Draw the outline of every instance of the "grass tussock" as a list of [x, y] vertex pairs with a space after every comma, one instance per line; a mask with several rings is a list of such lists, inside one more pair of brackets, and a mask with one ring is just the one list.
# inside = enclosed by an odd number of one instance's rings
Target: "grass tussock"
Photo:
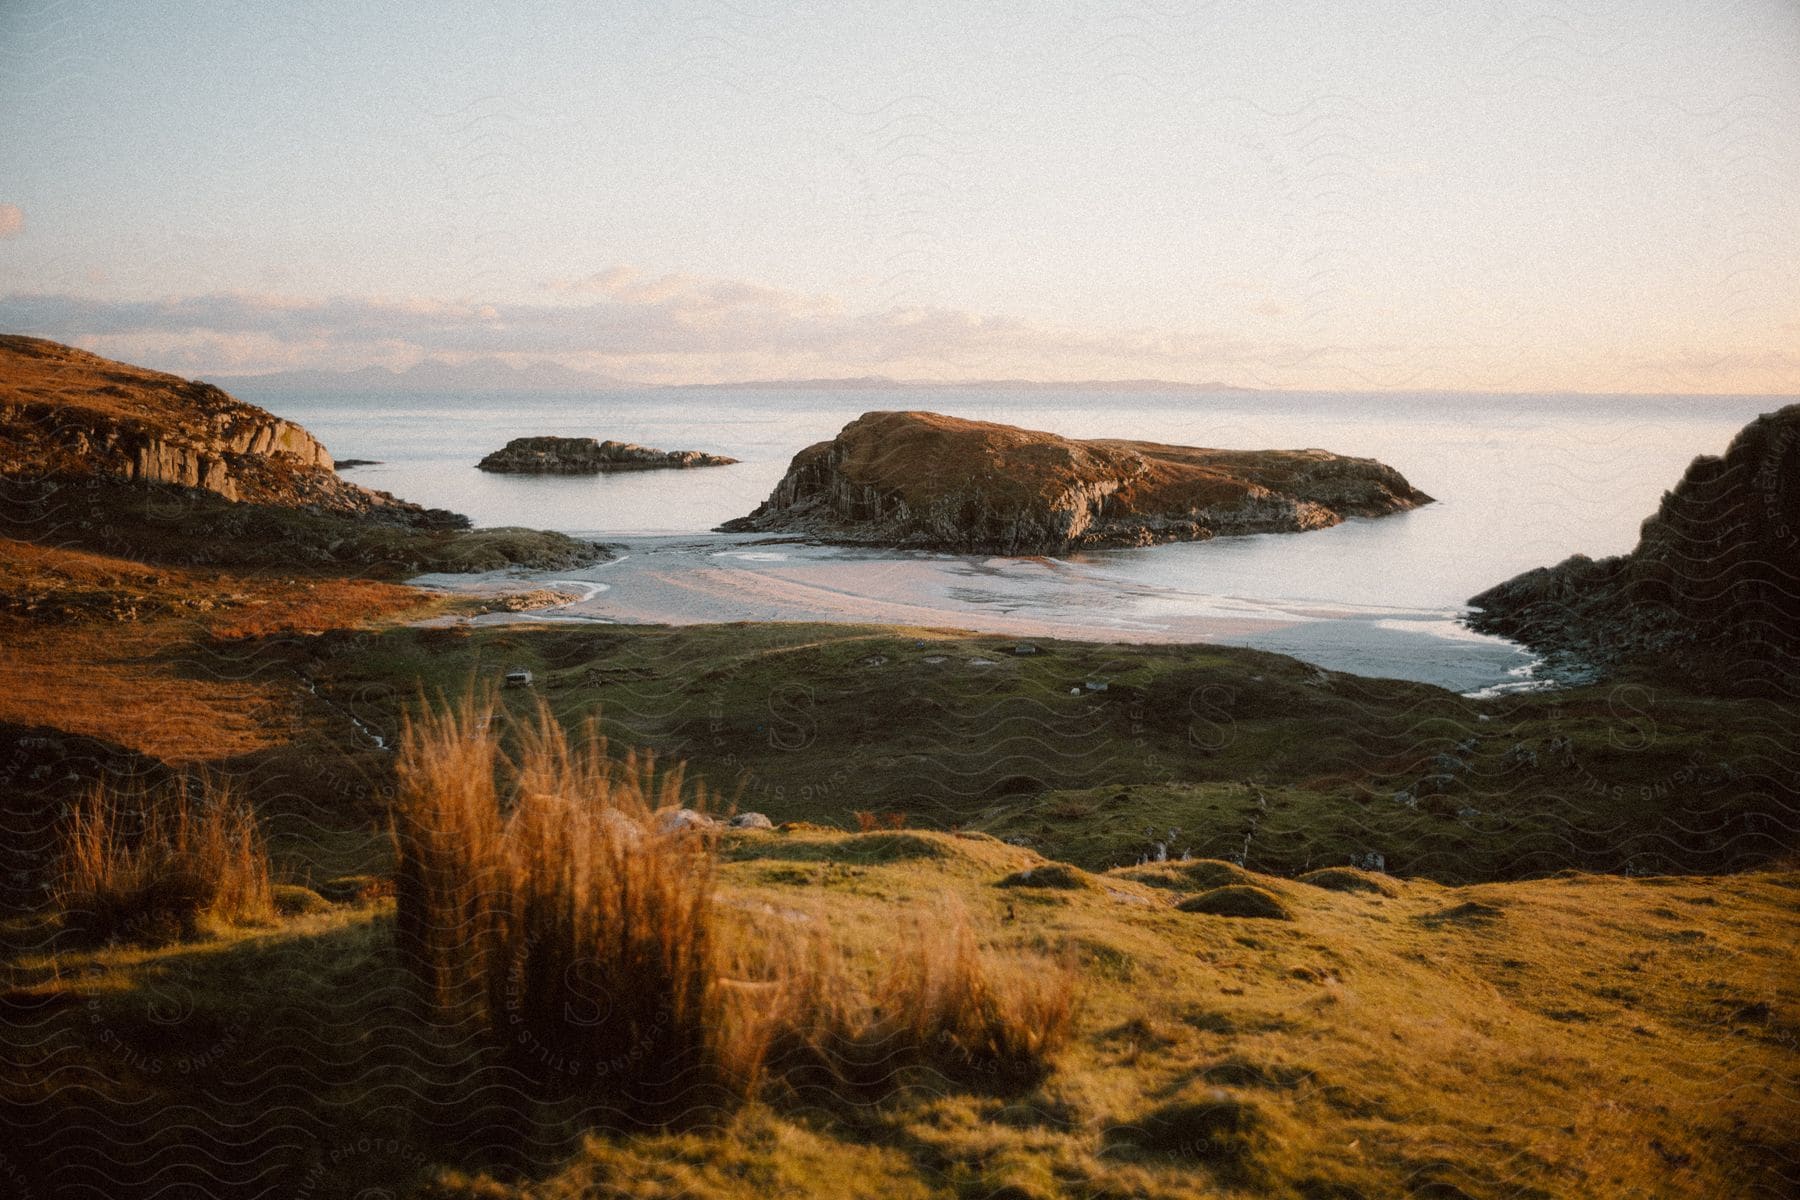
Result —
[[704, 796], [688, 797], [680, 769], [659, 775], [650, 757], [615, 758], [592, 724], [572, 742], [546, 707], [509, 729], [515, 744], [502, 754], [492, 700], [429, 709], [407, 723], [401, 741], [395, 826], [398, 937], [429, 1012], [442, 1021], [475, 1020], [508, 1064], [555, 1090], [580, 1093], [654, 1115], [716, 1093], [741, 1094], [754, 1083], [757, 1061], [726, 990], [712, 912], [715, 859], [709, 838], [698, 832], [660, 833], [655, 818], [660, 809], [704, 806]]
[[966, 918], [920, 924], [880, 979], [869, 979], [826, 940], [727, 922], [714, 904], [718, 852], [713, 835], [697, 830], [667, 830], [658, 818], [674, 808], [706, 808], [705, 793], [688, 787], [679, 768], [659, 773], [652, 758], [613, 755], [593, 725], [571, 740], [546, 707], [511, 728], [503, 753], [492, 698], [428, 708], [406, 724], [401, 740], [395, 825], [398, 938], [428, 1011], [441, 1020], [475, 1022], [500, 1060], [550, 1088], [599, 1103], [635, 1123], [664, 1124], [747, 1096], [770, 1076], [860, 1091], [888, 1087], [908, 1068], [930, 1068], [949, 1078], [1010, 1088], [1039, 1080], [1069, 1033], [1075, 1012], [1075, 973], [984, 954]]
[[772, 1072], [798, 1085], [869, 1092], [889, 1089], [920, 1068], [957, 1083], [1005, 1093], [1025, 1089], [1042, 1079], [1072, 1031], [1078, 1008], [1077, 973], [1071, 964], [1046, 962], [1040, 955], [1003, 956], [981, 950], [964, 909], [951, 902], [931, 921], [915, 921], [884, 971], [870, 979], [823, 937], [790, 949], [778, 975], [775, 1002], [769, 1010], [769, 1060]]
[[274, 914], [272, 874], [266, 845], [252, 808], [223, 781], [204, 775], [194, 787], [185, 778], [159, 789], [120, 790], [97, 784], [74, 805], [63, 828], [54, 872], [53, 899], [66, 928], [88, 939], [159, 943], [193, 935], [209, 923], [246, 923], [270, 919]]

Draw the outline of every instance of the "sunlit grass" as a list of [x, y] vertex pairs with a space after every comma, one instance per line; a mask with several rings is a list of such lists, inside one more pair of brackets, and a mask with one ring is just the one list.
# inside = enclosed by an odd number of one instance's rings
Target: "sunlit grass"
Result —
[[66, 817], [53, 872], [53, 899], [66, 929], [90, 939], [160, 942], [194, 934], [205, 922], [242, 923], [269, 919], [273, 914], [271, 870], [266, 846], [253, 809], [222, 780], [202, 775], [194, 798], [185, 778], [159, 789], [123, 788], [97, 783]]
[[553, 1091], [585, 1094], [639, 1122], [664, 1123], [689, 1110], [742, 1100], [768, 1076], [865, 1090], [892, 1088], [912, 1067], [1005, 1090], [1036, 1083], [1070, 1033], [1075, 1009], [1076, 978], [1069, 966], [986, 955], [959, 910], [912, 922], [873, 982], [823, 935], [809, 939], [779, 926], [757, 931], [722, 919], [714, 901], [718, 858], [712, 831], [671, 827], [671, 812], [708, 807], [706, 793], [688, 786], [679, 767], [661, 771], [649, 756], [615, 755], [593, 725], [571, 739], [546, 707], [503, 726], [492, 694], [425, 708], [407, 722], [401, 740], [395, 827], [399, 947], [417, 979], [425, 1010], [440, 1022], [475, 1021], [507, 1064]]

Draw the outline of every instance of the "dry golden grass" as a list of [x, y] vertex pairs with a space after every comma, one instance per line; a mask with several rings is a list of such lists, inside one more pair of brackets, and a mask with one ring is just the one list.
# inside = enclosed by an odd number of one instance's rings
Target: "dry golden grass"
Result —
[[1077, 1011], [1078, 977], [1073, 965], [1024, 956], [1001, 957], [981, 951], [965, 910], [954, 898], [944, 897], [931, 920], [914, 919], [883, 972], [870, 982], [838, 947], [822, 936], [777, 947], [785, 955], [776, 974], [775, 1001], [767, 1010], [770, 1072], [798, 1086], [877, 1092], [890, 1090], [920, 1066], [954, 1083], [1005, 1093], [1022, 1090], [1040, 1081], [1071, 1034]]
[[66, 928], [92, 939], [159, 942], [190, 935], [207, 922], [238, 923], [270, 919], [274, 914], [271, 873], [267, 850], [253, 810], [223, 782], [202, 776], [198, 801], [191, 799], [185, 778], [163, 789], [116, 792], [101, 784], [91, 789], [69, 815], [60, 842], [52, 893]]
[[615, 758], [593, 725], [572, 743], [546, 708], [509, 729], [517, 742], [510, 756], [501, 753], [491, 697], [429, 708], [406, 724], [401, 743], [396, 827], [398, 936], [431, 1012], [447, 1020], [475, 1019], [509, 1064], [553, 1090], [583, 1093], [636, 1120], [662, 1123], [686, 1108], [746, 1093], [762, 1059], [753, 1026], [728, 990], [711, 912], [715, 858], [704, 833], [658, 830], [658, 811], [682, 806], [686, 790], [680, 769], [658, 775], [653, 758]]
[[1076, 981], [1074, 968], [985, 956], [960, 908], [914, 928], [874, 986], [829, 941], [727, 926], [713, 904], [718, 861], [712, 833], [671, 827], [669, 813], [707, 805], [704, 793], [689, 791], [680, 768], [660, 773], [649, 756], [614, 757], [594, 724], [571, 740], [546, 706], [509, 728], [511, 752], [502, 753], [496, 699], [489, 695], [428, 707], [407, 722], [401, 739], [395, 824], [397, 936], [427, 1011], [442, 1022], [474, 1021], [507, 1064], [555, 1092], [578, 1093], [639, 1124], [661, 1124], [746, 1097], [770, 1074], [804, 1085], [888, 1091], [913, 1067], [1002, 1091], [1041, 1080], [1074, 1024]]

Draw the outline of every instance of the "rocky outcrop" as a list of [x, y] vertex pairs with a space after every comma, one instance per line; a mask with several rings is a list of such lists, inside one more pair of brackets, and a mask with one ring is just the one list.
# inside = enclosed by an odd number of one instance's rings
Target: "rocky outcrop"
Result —
[[490, 472], [544, 474], [588, 474], [604, 472], [671, 468], [676, 469], [735, 464], [737, 459], [696, 451], [663, 451], [630, 443], [582, 438], [541, 436], [512, 439], [505, 447], [486, 456], [477, 464], [479, 469]]
[[835, 542], [1017, 555], [1058, 554], [1089, 547], [1136, 546], [1233, 534], [1300, 531], [1331, 526], [1350, 516], [1383, 516], [1431, 502], [1393, 469], [1373, 460], [1339, 456], [1322, 450], [1226, 451], [1117, 440], [1078, 441], [1053, 434], [923, 412], [870, 412], [845, 427], [835, 439], [801, 450], [770, 497], [752, 513], [720, 527], [724, 530], [799, 533]]
[[1699, 456], [1642, 526], [1638, 546], [1627, 555], [1595, 560], [1579, 554], [1557, 565], [1528, 571], [1470, 599], [1472, 628], [1511, 637], [1544, 651], [1569, 655], [1602, 665], [1650, 659], [1741, 681], [1793, 675], [1800, 667], [1800, 405], [1791, 405], [1755, 419], [1737, 434], [1722, 457]]
[[196, 489], [230, 500], [373, 518], [393, 524], [439, 528], [467, 527], [466, 519], [441, 510], [430, 510], [339, 479], [329, 452], [303, 428], [235, 398], [214, 386], [117, 362], [47, 340], [0, 335], [0, 478], [36, 483], [105, 480]]

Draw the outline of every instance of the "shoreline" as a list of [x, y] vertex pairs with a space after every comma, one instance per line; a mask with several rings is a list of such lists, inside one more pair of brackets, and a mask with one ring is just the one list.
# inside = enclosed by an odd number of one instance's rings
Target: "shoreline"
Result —
[[1428, 683], [1463, 694], [1501, 694], [1563, 685], [1565, 679], [1544, 673], [1545, 660], [1508, 640], [1467, 629], [1460, 611], [1300, 601], [1271, 602], [1117, 579], [1098, 564], [1041, 557], [1018, 558], [850, 548], [784, 537], [714, 534], [607, 539], [613, 557], [574, 571], [505, 571], [471, 575], [426, 574], [410, 578], [409, 585], [452, 595], [495, 597], [538, 589], [582, 592], [577, 600], [521, 611], [435, 619], [436, 624], [560, 623], [686, 626], [743, 622], [861, 624], [959, 630], [992, 635], [1128, 644], [1218, 644], [1271, 650], [1332, 670]]

